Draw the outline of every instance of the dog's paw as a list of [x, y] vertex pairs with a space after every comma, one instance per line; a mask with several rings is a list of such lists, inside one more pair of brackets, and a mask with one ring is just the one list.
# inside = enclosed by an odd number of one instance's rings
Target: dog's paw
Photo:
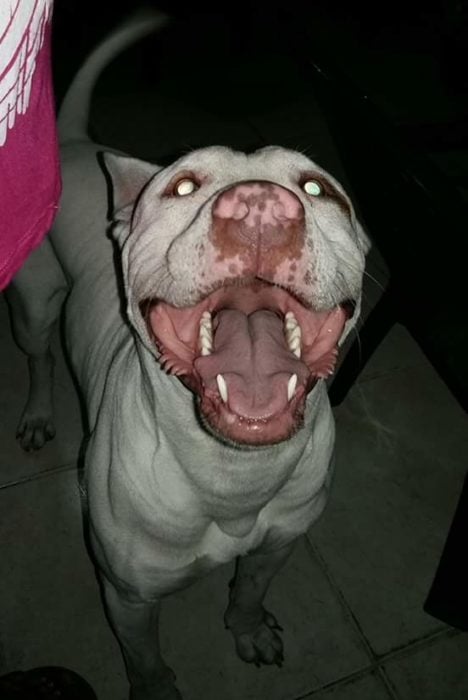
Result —
[[51, 417], [47, 416], [33, 415], [26, 411], [22, 417], [17, 428], [16, 437], [19, 442], [21, 447], [26, 451], [38, 450], [43, 447], [46, 442], [54, 438], [56, 431]]
[[253, 623], [242, 622], [241, 619], [226, 621], [226, 625], [232, 632], [235, 642], [237, 654], [243, 660], [249, 663], [253, 663], [258, 667], [264, 664], [270, 665], [275, 664], [281, 667], [284, 660], [282, 639], [278, 633], [283, 631], [274, 616], [262, 607], [260, 619]]

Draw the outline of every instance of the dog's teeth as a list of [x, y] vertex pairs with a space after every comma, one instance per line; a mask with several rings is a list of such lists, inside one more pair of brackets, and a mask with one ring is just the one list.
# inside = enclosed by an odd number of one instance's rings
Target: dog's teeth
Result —
[[216, 378], [217, 383], [219, 392], [221, 397], [225, 404], [228, 400], [228, 393], [227, 386], [226, 382], [224, 378], [221, 374], [218, 374]]
[[287, 393], [288, 397], [288, 401], [290, 401], [294, 395], [296, 388], [298, 379], [297, 374], [292, 374], [288, 382]]
[[212, 323], [211, 316], [210, 312], [206, 311], [202, 314], [200, 321], [199, 330], [199, 339], [201, 351], [201, 355], [204, 356], [210, 355], [212, 351], [213, 336], [212, 331]]
[[209, 327], [208, 329], [206, 326], [200, 326], [200, 338], [206, 339], [210, 342], [211, 342], [212, 336], [212, 332]]
[[301, 328], [296, 318], [292, 312], [287, 312], [285, 316], [285, 336], [290, 350], [300, 359], [301, 354]]
[[210, 338], [202, 335], [200, 334], [201, 355], [204, 356], [210, 355], [212, 351], [212, 343]]

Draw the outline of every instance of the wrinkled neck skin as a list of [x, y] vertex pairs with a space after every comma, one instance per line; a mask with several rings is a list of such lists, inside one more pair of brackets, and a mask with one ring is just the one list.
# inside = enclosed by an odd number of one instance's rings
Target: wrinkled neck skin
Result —
[[137, 342], [135, 360], [140, 366], [141, 387], [135, 389], [141, 392], [142, 401], [146, 402], [145, 415], [154, 416], [155, 442], [167, 458], [169, 452], [185, 480], [190, 482], [208, 509], [207, 515], [220, 515], [218, 508], [223, 509], [227, 500], [230, 509], [251, 511], [261, 509], [281, 488], [291, 476], [300, 461], [306, 447], [313, 437], [313, 422], [319, 406], [327, 401], [324, 382], [319, 381], [308, 397], [304, 425], [291, 439], [275, 445], [263, 447], [239, 447], [227, 444], [212, 434], [201, 423], [196, 407], [196, 397], [177, 378], [164, 374], [152, 353], [142, 344]]

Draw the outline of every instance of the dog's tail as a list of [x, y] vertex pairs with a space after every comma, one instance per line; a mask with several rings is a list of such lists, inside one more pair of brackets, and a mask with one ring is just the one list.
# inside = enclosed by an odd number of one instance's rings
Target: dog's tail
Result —
[[88, 57], [83, 65], [76, 74], [65, 96], [59, 112], [58, 122], [59, 138], [61, 143], [79, 140], [86, 140], [91, 97], [94, 86], [102, 71], [118, 55], [128, 47], [144, 36], [160, 29], [167, 23], [168, 17], [162, 13], [149, 10], [138, 12], [112, 32]]

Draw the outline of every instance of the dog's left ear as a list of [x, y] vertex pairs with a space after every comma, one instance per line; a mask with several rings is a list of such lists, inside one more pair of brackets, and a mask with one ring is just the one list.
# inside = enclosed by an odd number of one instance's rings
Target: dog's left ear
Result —
[[104, 151], [102, 158], [112, 186], [111, 200], [112, 204], [110, 213], [112, 220], [129, 223], [136, 200], [145, 186], [162, 167], [141, 160]]

